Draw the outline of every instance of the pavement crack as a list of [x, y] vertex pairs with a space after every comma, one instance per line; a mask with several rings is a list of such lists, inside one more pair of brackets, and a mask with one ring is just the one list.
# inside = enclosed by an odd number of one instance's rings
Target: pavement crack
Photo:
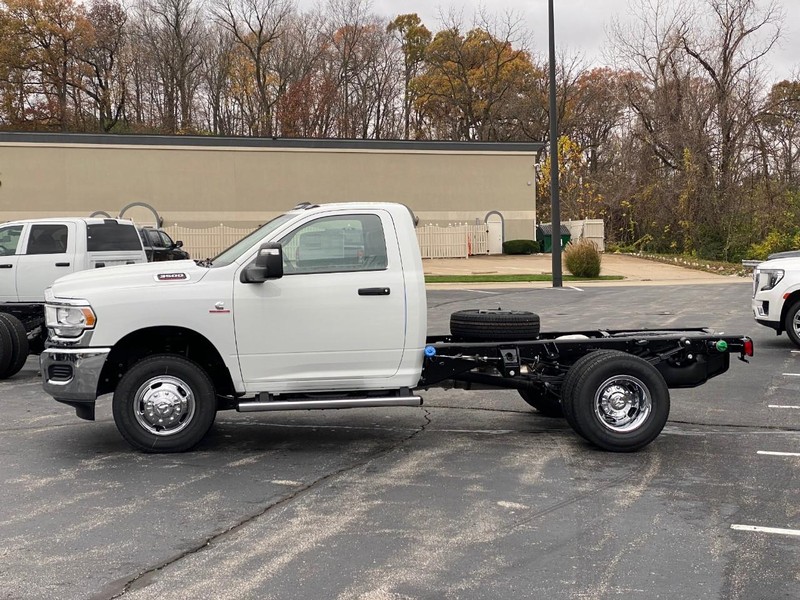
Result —
[[631, 478], [644, 469], [644, 465], [597, 487], [596, 486], [585, 492], [575, 495], [541, 510], [535, 511], [520, 519], [513, 521], [506, 529], [507, 533], [534, 520], [573, 504], [577, 503], [592, 497], [599, 493], [618, 486], [624, 483], [629, 482]]
[[121, 587], [120, 591], [101, 593], [93, 596], [93, 600], [112, 600], [123, 597], [129, 592], [137, 588], [137, 584], [146, 582], [160, 571], [186, 558], [202, 551], [226, 536], [234, 533], [260, 518], [313, 491], [325, 483], [347, 473], [366, 466], [373, 461], [389, 454], [410, 441], [425, 431], [432, 422], [430, 411], [423, 407], [423, 414], [424, 422], [409, 435], [371, 454], [364, 459], [322, 476], [294, 490], [286, 496], [241, 519], [237, 522], [222, 530], [211, 534], [195, 546], [166, 559], [155, 566], [151, 566], [129, 579], [114, 582], [108, 586], [114, 588]]
[[[39, 431], [45, 431], [86, 425], [86, 420], [78, 420], [78, 421], [67, 423], [61, 423], [36, 426], [31, 425], [29, 426], [24, 426], [4, 428], [0, 429], [0, 433]], [[93, 421], [93, 423], [98, 423], [111, 422], [111, 418], [102, 420]]]
[[704, 423], [685, 420], [673, 420], [669, 419], [668, 425], [687, 425], [705, 429], [716, 428], [727, 428], [736, 430], [755, 431], [772, 431], [788, 433], [795, 433], [800, 431], [798, 427], [792, 427], [772, 425], [759, 425], [737, 424], [713, 423]]

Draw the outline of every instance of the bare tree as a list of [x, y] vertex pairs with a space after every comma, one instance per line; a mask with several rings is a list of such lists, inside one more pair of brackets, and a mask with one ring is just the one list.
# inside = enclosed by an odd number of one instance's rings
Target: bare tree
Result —
[[213, 9], [214, 16], [222, 25], [229, 30], [252, 66], [252, 77], [258, 101], [257, 111], [253, 134], [271, 136], [275, 128], [273, 109], [279, 98], [279, 87], [275, 81], [276, 70], [272, 57], [273, 47], [284, 34], [285, 23], [294, 10], [289, 0], [219, 0]]
[[100, 127], [103, 131], [107, 132], [114, 128], [122, 115], [125, 104], [128, 69], [123, 52], [127, 39], [126, 31], [127, 15], [123, 6], [115, 0], [94, 0], [89, 6], [88, 19], [92, 27], [92, 36], [79, 53], [79, 59], [89, 68], [79, 87], [93, 102]]
[[158, 107], [162, 113], [163, 127], [166, 131], [174, 133], [180, 130], [192, 130], [192, 116], [194, 95], [199, 83], [198, 70], [202, 64], [201, 41], [203, 30], [202, 15], [194, 0], [142, 0], [138, 25], [141, 31], [141, 39], [149, 47], [151, 59], [160, 84], [162, 97]]
[[387, 31], [394, 35], [400, 44], [403, 56], [403, 138], [409, 139], [411, 126], [412, 108], [415, 96], [411, 87], [411, 82], [418, 74], [425, 57], [425, 51], [432, 38], [432, 34], [422, 22], [417, 13], [398, 15], [387, 27]]
[[203, 37], [203, 42], [201, 75], [203, 95], [206, 108], [205, 112], [206, 128], [215, 135], [231, 135], [236, 132], [229, 104], [233, 63], [235, 55], [234, 48], [235, 41], [231, 33], [217, 24], [209, 24]]

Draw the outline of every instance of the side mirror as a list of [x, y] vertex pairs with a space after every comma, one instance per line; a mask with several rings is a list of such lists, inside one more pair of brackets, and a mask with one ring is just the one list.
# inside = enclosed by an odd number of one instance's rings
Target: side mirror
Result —
[[283, 263], [282, 246], [277, 243], [266, 243], [261, 245], [254, 261], [246, 266], [242, 272], [240, 280], [244, 283], [262, 283], [267, 280], [281, 278], [283, 275]]
[[174, 243], [174, 246], [178, 248], [182, 248], [183, 246], [183, 242], [180, 240], [179, 240]]

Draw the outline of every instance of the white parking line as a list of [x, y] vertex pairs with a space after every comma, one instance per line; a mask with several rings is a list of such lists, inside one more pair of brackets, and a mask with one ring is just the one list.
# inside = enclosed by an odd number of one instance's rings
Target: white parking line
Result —
[[800, 409], [800, 405], [768, 405], [769, 408], [794, 409]]
[[800, 377], [800, 373], [783, 373], [782, 375], [784, 376], [791, 377]]
[[800, 457], [800, 453], [785, 452], [765, 451], [757, 451], [757, 454], [763, 455], [778, 456], [783, 456]]
[[747, 525], [732, 524], [731, 529], [744, 531], [748, 531], [768, 533], [793, 536], [800, 536], [800, 530], [766, 527]]

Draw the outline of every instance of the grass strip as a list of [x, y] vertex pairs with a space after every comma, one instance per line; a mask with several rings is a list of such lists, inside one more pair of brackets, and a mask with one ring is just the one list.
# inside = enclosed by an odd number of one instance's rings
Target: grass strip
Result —
[[[552, 274], [483, 274], [479, 275], [425, 275], [425, 283], [492, 283], [496, 282], [500, 283], [511, 282], [545, 282], [552, 281]], [[602, 276], [595, 278], [581, 278], [570, 275], [563, 275], [563, 281], [611, 281], [625, 279], [621, 276]]]

